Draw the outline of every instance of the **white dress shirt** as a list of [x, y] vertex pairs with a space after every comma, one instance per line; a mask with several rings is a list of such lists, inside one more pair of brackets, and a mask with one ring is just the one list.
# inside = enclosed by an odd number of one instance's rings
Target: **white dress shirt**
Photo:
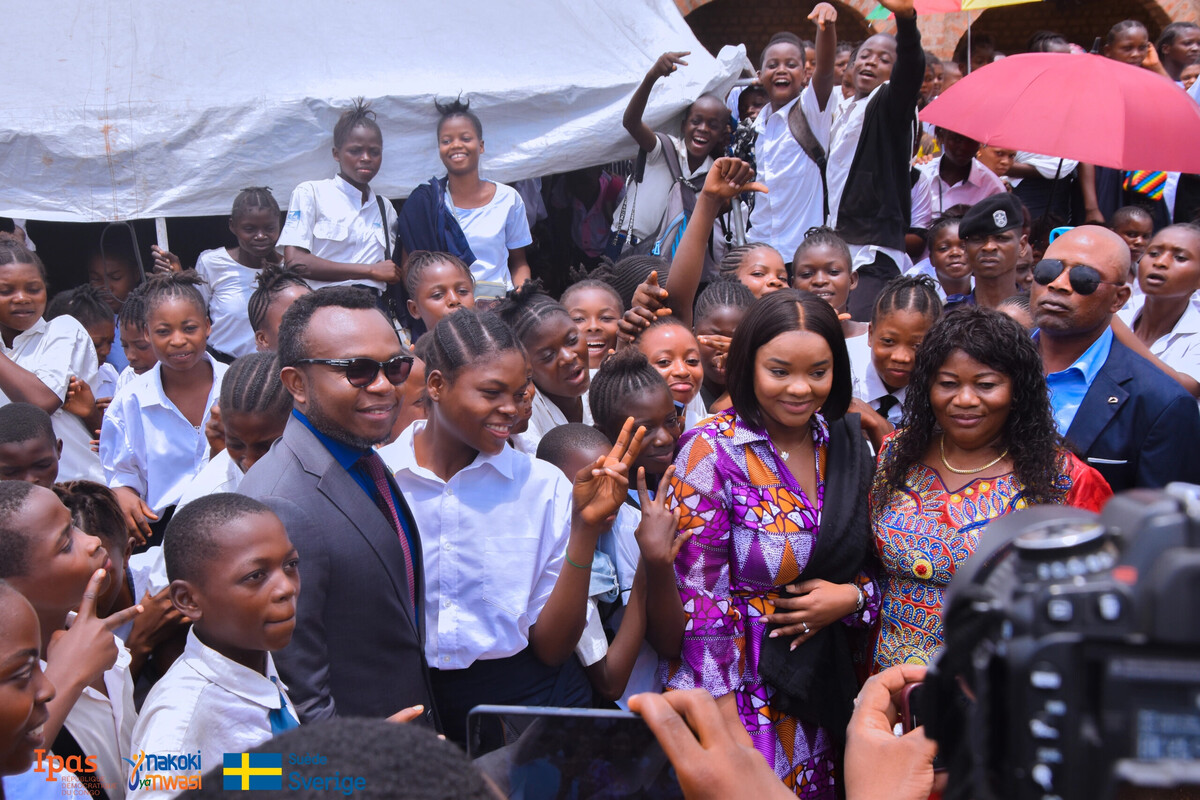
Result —
[[94, 398], [114, 397], [120, 377], [118, 372], [112, 364], [107, 362], [100, 365], [98, 371], [97, 384], [93, 389]]
[[[0, 340], [0, 351], [21, 367], [35, 374], [39, 380], [59, 398], [65, 401], [70, 379], [73, 375], [94, 387], [99, 384], [99, 362], [91, 339], [83, 325], [68, 314], [49, 321], [38, 319], [31, 328], [16, 335], [10, 349]], [[83, 420], [60, 407], [50, 416], [56, 437], [62, 440], [63, 448], [59, 462], [59, 482], [82, 479], [104, 482], [104, 472], [99, 459], [89, 446], [92, 436]], [[0, 391], [0, 406], [12, 400]]]
[[[658, 236], [663, 224], [669, 193], [673, 183], [670, 170], [665, 160], [666, 155], [658, 136], [652, 150], [647, 153], [643, 181], [629, 185], [622, 203], [613, 216], [612, 230], [616, 230], [622, 219], [622, 212], [625, 212], [624, 227], [630, 227], [629, 212], [633, 213], [633, 234], [639, 241]], [[686, 147], [677, 136], [667, 135], [675, 149], [675, 155], [681, 168], [681, 177], [689, 180], [709, 170], [714, 160], [709, 156], [695, 171], [690, 170]]]
[[119, 373], [114, 390], [114, 397], [115, 395], [115, 391], [119, 390], [129, 383], [133, 381], [138, 375], [131, 366], [127, 366]]
[[790, 262], [809, 228], [823, 224], [823, 192], [819, 168], [808, 156], [792, 134], [787, 121], [791, 110], [798, 103], [818, 143], [827, 150], [836, 102], [831, 94], [824, 110], [820, 109], [814, 90], [809, 86], [782, 108], [774, 111], [769, 103], [761, 111], [753, 123], [758, 135], [755, 145], [757, 180], [765, 184], [770, 193], [755, 195], [755, 204], [751, 214], [751, 240], [766, 242], [777, 250], [785, 262]]
[[[532, 404], [532, 413], [527, 430], [513, 438], [518, 451], [535, 456], [540, 439], [548, 432], [557, 427], [568, 424], [566, 416], [558, 407], [539, 392], [535, 392]], [[587, 393], [582, 396], [583, 415], [582, 420], [583, 424], [592, 425], [593, 421]]]
[[942, 216], [947, 209], [959, 204], [973, 205], [993, 195], [1004, 193], [1006, 189], [1002, 181], [976, 158], [972, 158], [971, 167], [967, 179], [955, 185], [947, 184], [939, 174], [941, 155], [919, 168], [928, 180], [923, 185], [928, 188], [929, 208], [928, 216], [917, 217], [915, 206], [912, 223], [914, 227], [927, 228], [933, 219]]
[[243, 472], [231, 459], [227, 450], [223, 450], [218, 454], [211, 458], [184, 490], [176, 506], [177, 510], [200, 497], [226, 492], [236, 492], [244, 476]]
[[[1200, 311], [1193, 302], [1188, 304], [1185, 311], [1170, 333], [1159, 338], [1149, 346], [1150, 352], [1173, 369], [1186, 375], [1200, 382]], [[1141, 315], [1145, 302], [1145, 294], [1137, 297], [1132, 297], [1118, 313], [1118, 317], [1132, 329]]]
[[[304, 248], [314, 255], [332, 262], [369, 265], [385, 260], [385, 223], [394, 254], [396, 249], [394, 232], [398, 218], [390, 202], [384, 202], [386, 221], [381, 218], [375, 193], [369, 189], [366, 201], [362, 201], [362, 192], [338, 175], [330, 179], [304, 182], [296, 187], [290, 198], [285, 223], [276, 247], [294, 246]], [[305, 280], [314, 289], [334, 285], [370, 285], [382, 292], [386, 287], [386, 283], [360, 278], [337, 281]]]
[[[102, 678], [107, 695], [89, 686], [84, 688], [79, 698], [69, 711], [64, 724], [84, 754], [97, 756], [96, 774], [111, 800], [123, 800], [127, 791], [128, 769], [124, 759], [131, 755], [131, 739], [138, 717], [133, 698], [134, 683], [130, 671], [131, 656], [120, 637], [115, 637], [118, 653], [116, 663], [104, 672]], [[42, 660], [41, 666], [44, 671], [47, 664]]]
[[209, 304], [209, 314], [212, 321], [212, 331], [207, 343], [213, 348], [236, 358], [256, 352], [255, 336], [248, 317], [248, 302], [255, 289], [260, 270], [244, 266], [231, 257], [225, 246], [202, 252], [196, 262], [196, 271], [207, 283], [198, 287]]
[[[1059, 180], [1067, 179], [1078, 165], [1077, 161], [1050, 156], [1041, 155], [1018, 150], [1013, 162], [1027, 164], [1035, 168], [1041, 176], [1048, 180], [1053, 180], [1057, 173]], [[1008, 178], [1010, 186], [1017, 187], [1023, 179], [1012, 177], [1011, 174]]]
[[876, 87], [867, 97], [853, 99], [844, 109], [831, 129], [826, 172], [829, 191], [829, 219], [827, 224], [836, 229], [838, 211], [840, 203], [862, 132], [867, 107], [880, 87]]
[[702, 421], [712, 416], [704, 402], [700, 392], [697, 392], [696, 396], [688, 403], [685, 409], [684, 420], [684, 431], [689, 430], [697, 425]]
[[500, 659], [520, 653], [529, 645], [529, 629], [535, 624], [563, 568], [571, 526], [572, 484], [557, 467], [506, 447], [497, 455], [480, 454], [447, 482], [416, 462], [413, 439], [427, 424], [420, 419], [407, 428], [396, 442], [380, 450], [409, 506], [420, 531], [424, 582], [425, 654], [429, 666], [441, 669], [464, 669], [478, 660]]
[[193, 426], [164, 392], [161, 379], [162, 364], [157, 364], [119, 390], [107, 410], [100, 438], [100, 456], [110, 488], [129, 487], [135, 489], [156, 514], [178, 503], [184, 490], [209, 461], [209, 446], [204, 431], [220, 393], [221, 381], [227, 367], [204, 354], [213, 368], [213, 383], [206, 403], [204, 416], [199, 426]]
[[[273, 738], [268, 714], [281, 708], [284, 700], [294, 719], [298, 717], [275, 668], [271, 655], [267, 652], [265, 675], [238, 663], [202, 643], [193, 630], [189, 630], [185, 650], [148, 694], [133, 734], [133, 753], [186, 754], [200, 751], [202, 772], [220, 768], [224, 754], [245, 752]], [[172, 793], [140, 789], [131, 793], [131, 800], [169, 797]]]
[[502, 282], [506, 288], [513, 288], [509, 263], [509, 251], [525, 247], [533, 243], [524, 202], [515, 189], [503, 184], [495, 183], [495, 195], [490, 202], [480, 208], [462, 209], [454, 206], [448, 187], [444, 196], [444, 202], [459, 224], [477, 260], [469, 266], [476, 281]]
[[867, 335], [862, 335], [847, 340], [847, 348], [854, 377], [853, 385], [854, 396], [866, 403], [874, 410], [879, 411], [879, 402], [886, 394], [891, 394], [898, 402], [891, 407], [886, 415], [887, 420], [894, 426], [899, 424], [903, 415], [903, 407], [907, 386], [890, 393], [873, 364], [872, 354]]

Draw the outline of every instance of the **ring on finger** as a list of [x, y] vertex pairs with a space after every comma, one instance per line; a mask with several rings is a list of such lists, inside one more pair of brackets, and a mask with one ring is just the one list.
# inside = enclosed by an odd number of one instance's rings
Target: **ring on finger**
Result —
[[802, 622], [803, 628], [804, 628], [803, 633], [807, 635], [809, 632], [810, 634], [810, 629], [807, 623], [806, 622]]

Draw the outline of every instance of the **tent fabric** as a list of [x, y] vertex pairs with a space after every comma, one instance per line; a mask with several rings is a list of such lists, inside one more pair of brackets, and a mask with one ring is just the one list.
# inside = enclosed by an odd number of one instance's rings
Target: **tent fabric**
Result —
[[657, 84], [646, 114], [647, 123], [670, 130], [683, 106], [707, 90], [724, 95], [748, 63], [743, 48], [725, 48], [714, 58], [699, 44], [671, 0], [466, 0], [451, 4], [390, 0], [274, 0], [165, 3], [152, 0], [65, 0], [42, 12], [8, 15], [6, 39], [27, 44], [6, 48], [0, 59], [9, 78], [0, 108], [0, 173], [6, 177], [0, 215], [58, 222], [227, 214], [240, 188], [267, 184], [283, 206], [297, 183], [336, 174], [331, 152], [333, 124], [354, 97], [365, 97], [376, 111], [384, 136], [384, 164], [372, 187], [385, 196], [398, 199], [443, 169], [437, 156], [434, 99], [449, 100], [463, 93], [484, 124], [483, 176], [508, 182], [631, 157], [637, 148], [620, 125], [625, 104], [649, 67], [664, 50], [690, 50], [689, 66]]

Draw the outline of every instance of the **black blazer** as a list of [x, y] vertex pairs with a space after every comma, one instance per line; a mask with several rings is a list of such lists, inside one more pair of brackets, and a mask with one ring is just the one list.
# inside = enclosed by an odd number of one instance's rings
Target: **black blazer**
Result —
[[[279, 516], [299, 554], [301, 583], [295, 632], [291, 644], [273, 656], [303, 723], [335, 716], [384, 717], [419, 703], [426, 707], [426, 721], [436, 725], [429, 675], [423, 652], [423, 627], [409, 601], [403, 553], [398, 537], [380, 510], [302, 421], [290, 418], [282, 438], [247, 473], [238, 491], [268, 505]], [[398, 488], [394, 491], [413, 534], [418, 530]], [[414, 535], [415, 571], [419, 585], [421, 572], [419, 536]]]
[[1068, 441], [1088, 463], [1100, 472], [1115, 492], [1136, 487], [1160, 487], [1172, 481], [1200, 483], [1200, 406], [1182, 387], [1149, 362], [1114, 339], [1109, 356], [1086, 394], [1066, 435]]

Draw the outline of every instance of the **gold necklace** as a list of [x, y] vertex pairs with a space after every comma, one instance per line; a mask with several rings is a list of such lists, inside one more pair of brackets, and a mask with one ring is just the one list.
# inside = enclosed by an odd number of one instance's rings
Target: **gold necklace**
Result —
[[943, 434], [939, 441], [940, 457], [944, 466], [953, 473], [961, 475], [970, 475], [979, 473], [994, 466], [1008, 456], [1008, 448], [996, 458], [983, 466], [973, 469], [962, 470], [952, 466], [947, 462], [944, 446], [945, 435]]

